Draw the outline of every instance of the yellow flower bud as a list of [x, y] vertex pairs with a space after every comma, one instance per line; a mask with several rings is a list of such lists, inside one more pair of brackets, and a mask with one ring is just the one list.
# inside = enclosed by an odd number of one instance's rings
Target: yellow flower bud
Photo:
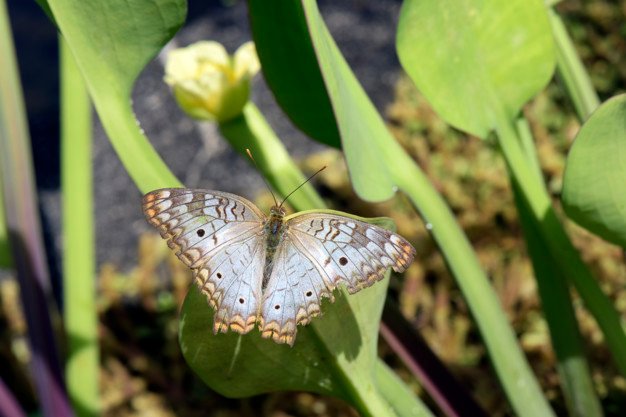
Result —
[[260, 67], [254, 44], [250, 42], [241, 45], [231, 58], [222, 45], [213, 41], [201, 41], [184, 48], [177, 49], [169, 53], [166, 66], [165, 82], [171, 86], [178, 103], [183, 110], [194, 118], [224, 122], [236, 117], [241, 113], [249, 98], [251, 78], [259, 71]]

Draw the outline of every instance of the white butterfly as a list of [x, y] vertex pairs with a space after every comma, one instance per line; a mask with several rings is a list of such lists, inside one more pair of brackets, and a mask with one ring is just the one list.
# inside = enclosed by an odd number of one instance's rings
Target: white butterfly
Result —
[[215, 311], [213, 332], [225, 332], [230, 329], [244, 335], [258, 325], [263, 337], [272, 338], [276, 343], [294, 344], [298, 324], [306, 324], [319, 313], [322, 297], [327, 297], [334, 301], [333, 290], [344, 283], [349, 293], [354, 293], [381, 280], [389, 266], [398, 272], [404, 271], [414, 258], [415, 250], [404, 238], [381, 227], [339, 215], [313, 211], [300, 212], [286, 217], [282, 204], [271, 208], [269, 218], [247, 199], [229, 193], [199, 189], [168, 188], [149, 192], [143, 199], [143, 210], [150, 224], [155, 226], [180, 259], [193, 270], [195, 281]]

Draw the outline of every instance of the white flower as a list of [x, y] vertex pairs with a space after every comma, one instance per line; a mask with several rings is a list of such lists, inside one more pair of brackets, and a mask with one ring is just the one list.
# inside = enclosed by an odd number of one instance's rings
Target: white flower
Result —
[[224, 122], [238, 116], [247, 102], [249, 97], [251, 78], [261, 69], [254, 45], [251, 41], [241, 45], [231, 58], [220, 43], [212, 41], [201, 41], [184, 48], [177, 49], [169, 53], [166, 66], [165, 82], [171, 86], [178, 103], [184, 111], [194, 118]]

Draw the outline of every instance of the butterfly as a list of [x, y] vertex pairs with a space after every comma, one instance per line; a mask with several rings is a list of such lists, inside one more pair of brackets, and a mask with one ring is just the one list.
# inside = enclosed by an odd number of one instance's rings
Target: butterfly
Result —
[[370, 286], [383, 278], [387, 269], [391, 267], [398, 272], [403, 272], [413, 260], [416, 251], [409, 242], [399, 235], [377, 226], [345, 216], [316, 211], [306, 211], [287, 216], [282, 204], [272, 206], [268, 217], [251, 202], [239, 196], [225, 192], [182, 188], [166, 188], [150, 192], [143, 197], [143, 211], [149, 223], [158, 229], [168, 245], [185, 264], [192, 269], [194, 280], [215, 311], [213, 329], [215, 334], [230, 330], [244, 334], [258, 326], [263, 337], [293, 346], [298, 325], [304, 325], [321, 313], [320, 308], [323, 296], [334, 302], [333, 290], [343, 284], [351, 294]]

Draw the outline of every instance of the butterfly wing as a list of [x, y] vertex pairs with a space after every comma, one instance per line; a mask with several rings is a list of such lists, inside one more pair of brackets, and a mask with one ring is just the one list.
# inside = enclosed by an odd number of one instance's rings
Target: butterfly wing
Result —
[[169, 246], [183, 262], [193, 270], [195, 281], [215, 309], [214, 332], [226, 331], [230, 328], [240, 333], [246, 333], [255, 326], [261, 295], [261, 283], [265, 258], [265, 240], [263, 236], [263, 224], [266, 216], [246, 199], [228, 193], [196, 189], [170, 189], [154, 190], [143, 197], [143, 210], [149, 223], [156, 227]]
[[414, 259], [415, 250], [404, 238], [383, 228], [347, 217], [325, 213], [304, 213], [286, 221], [287, 232], [276, 253], [274, 264], [264, 295], [261, 310], [261, 329], [263, 337], [270, 337], [277, 342], [293, 344], [298, 324], [307, 324], [311, 318], [320, 313], [321, 298], [326, 296], [332, 299], [332, 292], [339, 284], [344, 284], [350, 293], [354, 293], [382, 279], [390, 266], [397, 272], [403, 272]]
[[290, 235], [286, 235], [275, 255], [272, 271], [263, 295], [260, 318], [260, 327], [263, 338], [272, 338], [275, 342], [293, 345], [298, 324], [307, 324], [311, 318], [319, 314], [322, 297], [333, 297], [328, 283], [318, 269], [314, 261], [308, 258], [305, 252], [300, 249]]

